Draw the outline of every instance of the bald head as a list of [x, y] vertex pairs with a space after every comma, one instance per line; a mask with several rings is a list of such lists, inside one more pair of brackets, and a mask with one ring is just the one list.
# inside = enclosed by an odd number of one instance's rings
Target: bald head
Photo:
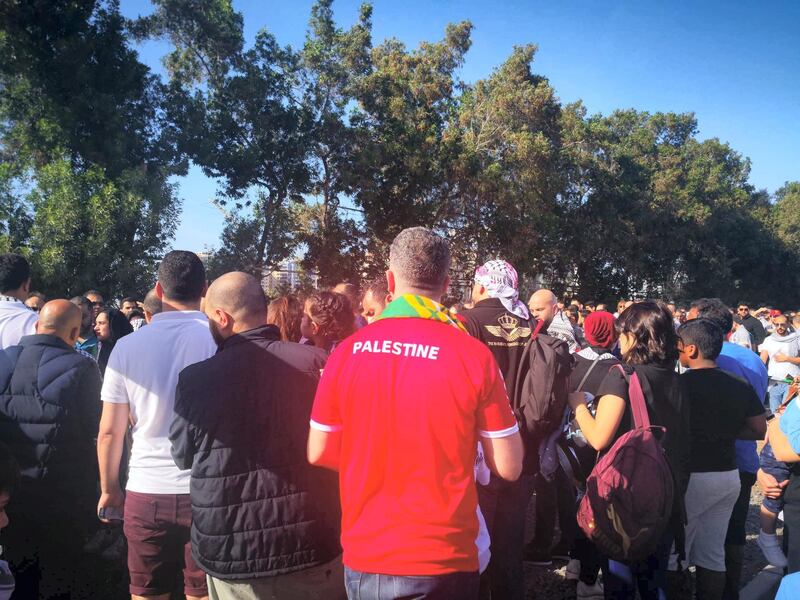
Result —
[[552, 291], [545, 289], [541, 289], [534, 292], [529, 301], [529, 307], [533, 316], [537, 319], [543, 321], [545, 327], [549, 326], [557, 312], [557, 298]]
[[74, 345], [80, 333], [82, 317], [81, 309], [75, 304], [67, 300], [57, 299], [46, 303], [39, 313], [39, 320], [36, 327], [37, 333], [53, 335], [61, 339], [70, 346]]
[[241, 272], [230, 272], [216, 279], [208, 289], [205, 298], [205, 312], [211, 321], [217, 325], [217, 333], [225, 337], [266, 324], [267, 305], [264, 293], [257, 279], [249, 274]]

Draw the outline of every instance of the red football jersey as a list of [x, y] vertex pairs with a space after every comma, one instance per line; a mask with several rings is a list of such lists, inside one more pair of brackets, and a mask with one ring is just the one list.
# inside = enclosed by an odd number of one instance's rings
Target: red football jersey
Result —
[[473, 469], [478, 438], [516, 435], [518, 429], [497, 364], [485, 345], [449, 324], [418, 318], [391, 318], [379, 320], [345, 340], [331, 356], [323, 372], [311, 416], [311, 426], [323, 431], [341, 431], [340, 484], [344, 562], [349, 568], [365, 572], [398, 575], [430, 575], [479, 570], [475, 540], [478, 532], [477, 499]]

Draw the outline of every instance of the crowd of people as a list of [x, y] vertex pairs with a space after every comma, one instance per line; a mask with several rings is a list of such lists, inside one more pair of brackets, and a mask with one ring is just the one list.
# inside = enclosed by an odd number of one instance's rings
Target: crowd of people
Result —
[[[0, 254], [0, 542], [0, 598], [100, 598], [85, 570], [87, 556], [98, 571], [105, 561], [124, 560], [131, 598], [246, 599], [509, 599], [545, 597], [524, 589], [523, 563], [546, 567], [563, 560], [580, 599], [678, 599], [680, 586], [690, 582], [698, 599], [736, 599], [740, 592], [748, 505], [756, 480], [764, 493], [758, 542], [768, 562], [787, 571], [779, 594], [798, 598], [800, 563], [800, 408], [795, 400], [800, 373], [800, 314], [740, 302], [733, 310], [716, 298], [700, 298], [684, 308], [661, 300], [565, 301], [543, 288], [522, 301], [515, 267], [503, 260], [490, 260], [476, 270], [469, 300], [449, 307], [440, 304], [449, 290], [450, 253], [446, 240], [425, 227], [402, 230], [391, 245], [386, 275], [360, 286], [348, 282], [299, 298], [291, 294], [269, 299], [256, 277], [232, 271], [208, 283], [202, 261], [190, 251], [169, 251], [159, 265], [155, 286], [143, 297], [109, 301], [96, 289], [70, 299], [49, 299], [31, 289], [30, 266], [20, 254]], [[531, 540], [524, 535], [531, 501], [536, 523]], [[668, 476], [642, 487], [659, 468]]]

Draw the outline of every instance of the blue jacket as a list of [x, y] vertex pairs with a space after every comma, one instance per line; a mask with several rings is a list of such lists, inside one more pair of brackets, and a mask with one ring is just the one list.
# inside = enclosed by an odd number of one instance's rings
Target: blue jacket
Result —
[[95, 442], [99, 425], [101, 377], [95, 362], [77, 352], [58, 337], [44, 334], [23, 336], [19, 345], [0, 350], [0, 438], [12, 451], [20, 465], [22, 476], [21, 488], [14, 499], [17, 507], [31, 503], [31, 508], [52, 505], [67, 509], [78, 501], [82, 505], [96, 501], [97, 468]]

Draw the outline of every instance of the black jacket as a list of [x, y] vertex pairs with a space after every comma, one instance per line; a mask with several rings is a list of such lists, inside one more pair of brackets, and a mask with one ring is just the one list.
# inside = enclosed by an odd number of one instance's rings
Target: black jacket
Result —
[[97, 465], [95, 443], [99, 424], [101, 379], [97, 365], [94, 361], [78, 353], [59, 338], [51, 335], [39, 334], [22, 337], [19, 345], [0, 350], [0, 439], [10, 447], [21, 467], [23, 485], [13, 500], [17, 507], [37, 510], [44, 505], [59, 507], [69, 512], [77, 504], [96, 503]]
[[278, 328], [270, 324], [228, 338], [213, 358], [189, 366], [181, 372], [176, 391], [175, 416], [170, 433], [173, 457], [180, 469], [191, 469], [192, 553], [202, 570], [220, 579], [256, 578], [293, 572], [332, 560], [341, 552], [339, 541], [341, 516], [336, 473], [309, 465], [306, 452], [310, 414], [319, 376], [327, 357], [323, 350], [290, 342], [281, 342]]
[[742, 325], [750, 334], [752, 338], [754, 349], [758, 353], [758, 347], [764, 342], [768, 335], [760, 320], [749, 313], [748, 316], [742, 320]]
[[525, 346], [531, 337], [531, 323], [536, 321], [522, 319], [506, 310], [499, 298], [489, 298], [480, 301], [475, 304], [474, 308], [463, 311], [461, 315], [467, 331], [474, 337], [480, 340], [489, 348], [498, 364], [505, 381], [507, 392], [510, 399], [515, 397], [515, 385], [517, 373]]

